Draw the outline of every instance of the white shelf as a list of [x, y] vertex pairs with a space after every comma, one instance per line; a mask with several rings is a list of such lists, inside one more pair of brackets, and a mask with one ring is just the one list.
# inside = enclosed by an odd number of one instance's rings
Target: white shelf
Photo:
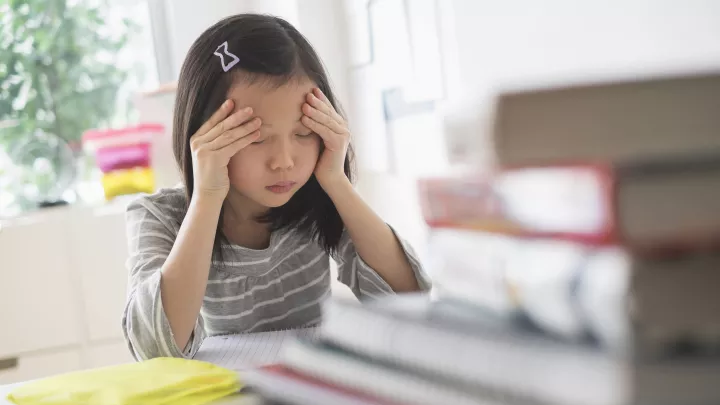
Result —
[[35, 212], [16, 219], [3, 221], [0, 239], [0, 359], [17, 359], [16, 366], [0, 372], [0, 384], [22, 381], [81, 369], [127, 362], [133, 360], [122, 338], [121, 318], [126, 296], [127, 274], [124, 264], [127, 257], [123, 204], [111, 204], [101, 207], [69, 206]]

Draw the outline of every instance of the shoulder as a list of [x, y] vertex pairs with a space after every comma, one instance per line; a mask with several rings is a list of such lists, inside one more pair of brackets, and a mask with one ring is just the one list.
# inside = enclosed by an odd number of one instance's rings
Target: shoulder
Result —
[[277, 257], [282, 257], [286, 259], [292, 259], [308, 257], [314, 258], [318, 257], [321, 253], [325, 253], [322, 247], [315, 238], [294, 228], [286, 228], [275, 232], [272, 238], [273, 248], [273, 255]]
[[185, 188], [181, 186], [170, 188], [163, 188], [152, 194], [139, 197], [129, 203], [126, 209], [126, 219], [130, 221], [137, 218], [137, 220], [149, 216], [154, 217], [162, 222], [181, 223], [186, 211], [186, 201]]

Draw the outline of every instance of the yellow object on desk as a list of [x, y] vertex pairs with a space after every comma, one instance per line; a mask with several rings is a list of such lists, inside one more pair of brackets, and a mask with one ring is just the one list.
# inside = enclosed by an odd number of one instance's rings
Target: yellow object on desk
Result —
[[136, 404], [159, 405], [169, 404], [186, 405], [196, 405], [205, 404], [238, 392], [241, 386], [236, 372], [202, 361], [173, 358], [157, 358], [146, 361], [66, 374], [37, 381], [26, 384], [11, 392], [7, 399], [12, 403], [19, 405], [125, 405]]
[[152, 168], [132, 168], [128, 169], [116, 170], [112, 172], [103, 174], [101, 181], [103, 187], [106, 200], [110, 200], [116, 196], [139, 193], [152, 193], [155, 189], [155, 183], [154, 172]]

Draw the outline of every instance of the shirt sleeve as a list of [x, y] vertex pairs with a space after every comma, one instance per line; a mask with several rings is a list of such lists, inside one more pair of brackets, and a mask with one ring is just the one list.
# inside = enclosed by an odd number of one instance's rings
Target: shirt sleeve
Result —
[[[395, 293], [391, 286], [371, 267], [363, 260], [357, 252], [347, 230], [345, 230], [341, 238], [338, 251], [335, 256], [338, 266], [338, 280], [349, 287], [356, 297], [362, 300], [368, 298], [372, 299]], [[431, 283], [424, 270], [413, 248], [390, 227], [399, 243], [409, 263], [421, 290], [427, 290], [431, 289]]]
[[199, 348], [204, 336], [204, 325], [202, 316], [198, 317], [195, 328], [186, 347], [181, 349], [177, 346], [163, 307], [160, 287], [161, 269], [170, 252], [176, 237], [176, 232], [163, 212], [145, 197], [129, 204], [126, 213], [126, 222], [129, 256], [126, 265], [129, 271], [129, 282], [127, 299], [122, 321], [122, 327], [125, 339], [134, 357], [138, 360], [145, 360], [157, 357], [179, 357], [192, 358]]

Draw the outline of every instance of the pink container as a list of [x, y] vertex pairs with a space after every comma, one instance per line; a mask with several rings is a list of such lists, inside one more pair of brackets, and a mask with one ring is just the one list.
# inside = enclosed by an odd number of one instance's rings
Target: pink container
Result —
[[151, 167], [151, 145], [147, 143], [133, 145], [126, 145], [100, 148], [95, 153], [97, 165], [103, 173], [108, 173], [115, 170], [139, 167]]
[[157, 124], [141, 124], [141, 125], [119, 129], [95, 130], [86, 131], [82, 137], [83, 148], [88, 152], [94, 153], [97, 165], [104, 174], [117, 170], [151, 166], [151, 155], [153, 139], [164, 132], [164, 126]]

